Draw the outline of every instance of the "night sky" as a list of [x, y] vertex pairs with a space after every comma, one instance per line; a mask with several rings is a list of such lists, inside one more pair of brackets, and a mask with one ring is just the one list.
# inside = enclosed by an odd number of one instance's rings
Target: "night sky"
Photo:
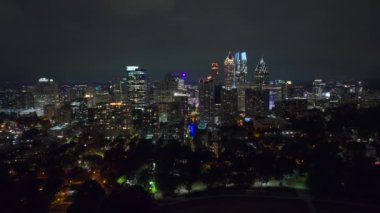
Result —
[[44, 76], [67, 82], [86, 80], [90, 81], [111, 79], [122, 77], [125, 71], [125, 65], [139, 65], [146, 68], [153, 79], [161, 79], [164, 73], [187, 70], [192, 81], [208, 74], [210, 63], [216, 61], [222, 63], [228, 51], [248, 51], [249, 76], [263, 55], [271, 71], [271, 79], [289, 79], [301, 81], [310, 80], [319, 77], [330, 79], [361, 79], [380, 78], [380, 0], [264, 0], [260, 1], [252, 0], [0, 0], [0, 63], [1, 81], [18, 82], [33, 82]]

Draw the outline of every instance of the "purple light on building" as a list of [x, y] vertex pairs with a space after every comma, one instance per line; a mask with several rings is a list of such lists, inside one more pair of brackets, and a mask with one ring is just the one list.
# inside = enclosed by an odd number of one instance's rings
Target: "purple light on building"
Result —
[[181, 77], [185, 79], [188, 75], [187, 72], [181, 72]]

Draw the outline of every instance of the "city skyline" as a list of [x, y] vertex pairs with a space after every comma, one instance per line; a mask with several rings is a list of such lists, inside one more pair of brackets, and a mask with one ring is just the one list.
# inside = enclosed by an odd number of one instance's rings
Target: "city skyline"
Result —
[[[149, 1], [93, 1], [88, 5], [86, 1], [54, 3], [42, 0], [36, 3], [6, 0], [1, 3], [1, 20], [2, 26], [0, 58], [2, 81], [15, 82], [24, 82], [44, 76], [65, 82], [72, 81], [111, 79], [122, 76], [125, 64], [137, 64], [148, 69], [152, 78], [157, 80], [166, 72], [188, 71], [190, 81], [196, 81], [207, 72], [210, 63], [215, 62], [222, 63], [228, 50], [234, 51], [245, 50], [248, 56], [248, 73], [251, 73], [263, 55], [270, 66], [273, 79], [291, 79], [302, 81], [319, 78], [328, 79], [380, 79], [380, 63], [377, 59], [377, 50], [379, 46], [379, 30], [376, 26], [378, 4], [372, 1], [339, 1], [329, 2], [313, 1], [306, 3], [302, 1], [282, 2], [241, 1], [196, 2], [188, 3], [171, 0]], [[234, 30], [227, 35], [223, 30], [226, 25], [233, 26]]]
[[372, 0], [292, 0], [288, 1], [262, 0], [194, 0], [190, 1], [170, 0], [0, 0], [0, 190], [1, 212], [107, 212], [148, 212], [152, 213], [209, 212], [380, 212], [377, 200], [380, 194], [380, 63], [379, 57], [380, 39], [380, 1]]

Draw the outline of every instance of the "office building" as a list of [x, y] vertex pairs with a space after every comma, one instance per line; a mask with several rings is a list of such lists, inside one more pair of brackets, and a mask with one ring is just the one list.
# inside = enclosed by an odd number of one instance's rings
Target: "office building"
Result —
[[245, 113], [247, 117], [251, 117], [264, 116], [266, 115], [269, 109], [269, 90], [263, 90], [259, 88], [248, 88], [250, 89], [246, 89], [245, 96], [245, 102], [246, 100], [245, 109]]
[[125, 135], [132, 127], [132, 113], [130, 107], [126, 103], [122, 102], [111, 102], [107, 103], [100, 103], [96, 106], [94, 119], [96, 124], [98, 125], [98, 129], [106, 134], [106, 135], [111, 136]]
[[238, 100], [237, 89], [235, 88], [222, 87], [221, 92], [221, 122], [222, 126], [229, 126], [233, 125], [237, 123], [238, 115]]
[[235, 70], [235, 60], [230, 50], [224, 62], [225, 68], [225, 73], [224, 86], [228, 88], [230, 88], [235, 87], [234, 82], [235, 76], [234, 78]]
[[315, 100], [319, 100], [324, 98], [324, 95], [326, 84], [322, 79], [316, 79], [315, 81], [314, 79], [313, 86], [313, 99]]
[[214, 89], [215, 85], [212, 77], [208, 76], [206, 79], [202, 79], [200, 80], [198, 85], [199, 93], [199, 106], [200, 120], [209, 124], [213, 123], [213, 113], [215, 102], [214, 93]]
[[263, 58], [262, 57], [259, 63], [256, 67], [254, 73], [254, 81], [255, 85], [260, 86], [264, 85], [268, 85], [269, 83], [269, 70]]
[[142, 115], [144, 111], [144, 110], [148, 105], [148, 82], [146, 70], [142, 69], [141, 69], [137, 66], [127, 66], [126, 69], [126, 75], [127, 73], [126, 82], [126, 96], [128, 105], [132, 108], [133, 112], [133, 118], [134, 120], [138, 120]]
[[237, 52], [236, 51], [234, 61], [235, 59], [234, 65], [235, 63], [234, 70], [234, 85], [237, 86], [238, 86], [247, 82], [247, 69], [248, 71], [247, 64], [247, 56], [246, 52]]
[[59, 103], [59, 94], [58, 85], [51, 79], [44, 78], [40, 78], [37, 84], [35, 86], [34, 91], [35, 109], [36, 107], [39, 111], [38, 115], [43, 115], [45, 105], [51, 105], [47, 108], [51, 108], [50, 109], [54, 106]]
[[274, 110], [276, 114], [277, 115], [285, 118], [290, 117], [297, 117], [304, 114], [307, 110], [308, 103], [306, 98], [294, 98], [290, 99], [286, 99], [278, 102], [277, 101]]

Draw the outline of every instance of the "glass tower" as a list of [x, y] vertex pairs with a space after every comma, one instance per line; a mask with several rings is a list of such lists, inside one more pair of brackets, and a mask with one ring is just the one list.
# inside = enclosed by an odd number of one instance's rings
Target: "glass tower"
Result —
[[127, 73], [126, 82], [126, 98], [129, 105], [131, 106], [133, 110], [144, 111], [148, 104], [148, 86], [147, 81], [146, 70], [140, 68], [136, 66], [127, 66], [126, 69]]
[[261, 58], [260, 63], [256, 66], [254, 74], [254, 81], [255, 85], [260, 85], [258, 86], [267, 85], [269, 84], [269, 71], [265, 62], [263, 58]]

